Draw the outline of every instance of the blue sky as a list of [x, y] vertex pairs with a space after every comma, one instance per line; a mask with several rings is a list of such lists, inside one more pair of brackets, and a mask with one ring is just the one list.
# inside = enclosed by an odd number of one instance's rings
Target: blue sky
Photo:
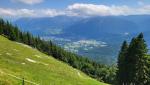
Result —
[[12, 18], [15, 17], [43, 17], [47, 16], [52, 17], [61, 15], [74, 16], [107, 16], [112, 15], [116, 16], [121, 15], [133, 15], [146, 14], [150, 14], [150, 0], [1, 0], [0, 5], [0, 16], [4, 17], [8, 17]]
[[[40, 0], [41, 2], [33, 4], [27, 4], [22, 2], [25, 1], [33, 1], [31, 0], [2, 0], [0, 4], [0, 7], [4, 7], [9, 8], [9, 7], [18, 8], [50, 8], [61, 9], [67, 7], [67, 6], [75, 3], [79, 3], [92, 4], [96, 4], [111, 5], [122, 5], [135, 6], [139, 6], [139, 3], [150, 4], [150, 0]], [[35, 1], [37, 0], [32, 0]]]

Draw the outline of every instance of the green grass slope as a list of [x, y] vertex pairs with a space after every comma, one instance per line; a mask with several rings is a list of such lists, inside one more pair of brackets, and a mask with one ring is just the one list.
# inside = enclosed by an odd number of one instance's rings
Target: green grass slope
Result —
[[78, 70], [75, 69], [62, 62], [55, 59], [40, 52], [39, 51], [21, 43], [13, 42], [1, 36], [0, 37], [0, 85], [21, 85], [24, 77], [25, 85], [107, 85], [91, 78], [86, 75]]

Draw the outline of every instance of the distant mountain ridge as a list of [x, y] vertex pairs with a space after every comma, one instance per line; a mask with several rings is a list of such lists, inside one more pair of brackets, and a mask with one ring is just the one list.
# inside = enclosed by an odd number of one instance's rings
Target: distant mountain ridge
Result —
[[[40, 34], [42, 34], [41, 32], [45, 32], [50, 29], [63, 29], [71, 25], [77, 21], [81, 19], [80, 18], [74, 19], [74, 17], [69, 17], [60, 16], [56, 17], [50, 17], [36, 18], [31, 18], [27, 17], [25, 18], [21, 18], [14, 22], [14, 24], [15, 24], [19, 25], [22, 29], [23, 30], [27, 31], [25, 30], [27, 30], [39, 35]], [[42, 30], [44, 29], [45, 31]], [[40, 33], [39, 32], [40, 30]]]
[[[119, 49], [120, 43], [124, 40], [128, 40], [132, 37], [141, 32], [143, 32], [145, 35], [145, 40], [146, 38], [147, 42], [150, 42], [149, 35], [150, 31], [149, 27], [150, 29], [149, 21], [150, 23], [150, 15], [132, 15], [128, 16], [100, 16], [83, 18], [81, 17], [59, 16], [54, 17], [34, 18], [21, 18], [14, 22], [14, 24], [16, 24], [25, 31], [29, 31], [36, 35], [40, 35], [42, 37], [51, 37], [69, 39], [73, 42], [74, 41], [84, 40], [88, 40], [92, 39], [105, 42], [110, 46], [108, 47], [100, 48], [92, 50], [86, 51], [80, 50], [81, 54], [80, 52], [79, 54], [87, 56], [92, 56], [92, 59], [94, 56], [94, 59], [99, 60], [98, 57], [101, 58], [106, 58], [105, 60], [111, 58], [109, 59], [116, 57], [117, 54]], [[107, 53], [106, 51], [105, 55], [104, 55], [101, 54], [104, 49], [106, 50], [107, 48], [109, 55], [106, 55]], [[97, 54], [95, 59], [95, 53], [92, 53], [96, 51], [97, 50], [101, 51]], [[58, 41], [56, 42], [60, 42], [62, 41]]]
[[[150, 21], [150, 16], [148, 15], [137, 15], [133, 16], [134, 15], [130, 16], [102, 16], [96, 17], [82, 18], [78, 17], [60, 16], [52, 17], [34, 18], [21, 18], [15, 21], [14, 23], [18, 25], [24, 29], [24, 30], [29, 29], [27, 30], [32, 30], [53, 29], [53, 27], [57, 28], [62, 29], [66, 29], [67, 31], [71, 29], [71, 30], [74, 29], [78, 30], [89, 29], [85, 31], [92, 31], [88, 28], [90, 28], [94, 29], [93, 32], [95, 31], [99, 32], [112, 33], [118, 33], [129, 32], [133, 33], [136, 32], [147, 31], [149, 27], [149, 25], [148, 21]], [[132, 30], [135, 29], [136, 29], [136, 31]], [[66, 31], [64, 30], [65, 32], [66, 34]], [[32, 28], [33, 27], [35, 28]]]

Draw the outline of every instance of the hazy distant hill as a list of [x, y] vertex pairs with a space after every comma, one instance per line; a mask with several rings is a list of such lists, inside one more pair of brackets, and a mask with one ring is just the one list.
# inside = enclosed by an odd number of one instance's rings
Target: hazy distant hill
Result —
[[[82, 49], [80, 49], [85, 47], [84, 46], [80, 46], [82, 48], [73, 48], [74, 49], [79, 51], [77, 53], [82, 55], [91, 56], [92, 59], [99, 60], [99, 58], [103, 58], [103, 59], [108, 61], [108, 63], [112, 63], [112, 59], [115, 59], [115, 55], [116, 56], [121, 42], [125, 39], [127, 39], [127, 40], [134, 36], [138, 33], [140, 32], [144, 32], [147, 41], [149, 39], [150, 27], [149, 23], [150, 21], [150, 16], [146, 15], [133, 15], [131, 16], [104, 16], [84, 18], [78, 17], [59, 16], [55, 17], [34, 18], [23, 18], [16, 20], [18, 21], [13, 22], [18, 25], [23, 29], [21, 30], [29, 31], [35, 34], [35, 35], [39, 35], [47, 39], [52, 38], [58, 43], [64, 47], [67, 45], [63, 43], [74, 45], [75, 42], [79, 42], [83, 40], [95, 40], [98, 42], [102, 41], [103, 42], [107, 43], [107, 46], [103, 47], [99, 46], [100, 47], [96, 47], [92, 46], [93, 49], [85, 49], [87, 50]], [[66, 39], [70, 41], [69, 42], [67, 41], [66, 40]], [[73, 47], [77, 47], [76, 45]]]

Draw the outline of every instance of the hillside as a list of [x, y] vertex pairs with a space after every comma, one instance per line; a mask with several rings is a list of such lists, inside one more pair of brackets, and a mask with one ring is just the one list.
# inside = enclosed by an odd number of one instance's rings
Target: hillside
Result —
[[0, 79], [0, 84], [9, 85], [17, 85], [22, 83], [22, 78], [26, 79], [24, 80], [26, 85], [107, 85], [103, 83], [101, 83], [89, 77], [83, 73], [73, 68], [62, 62], [57, 60], [38, 51], [26, 45], [20, 43], [14, 42], [11, 41], [1, 36], [0, 37]]

